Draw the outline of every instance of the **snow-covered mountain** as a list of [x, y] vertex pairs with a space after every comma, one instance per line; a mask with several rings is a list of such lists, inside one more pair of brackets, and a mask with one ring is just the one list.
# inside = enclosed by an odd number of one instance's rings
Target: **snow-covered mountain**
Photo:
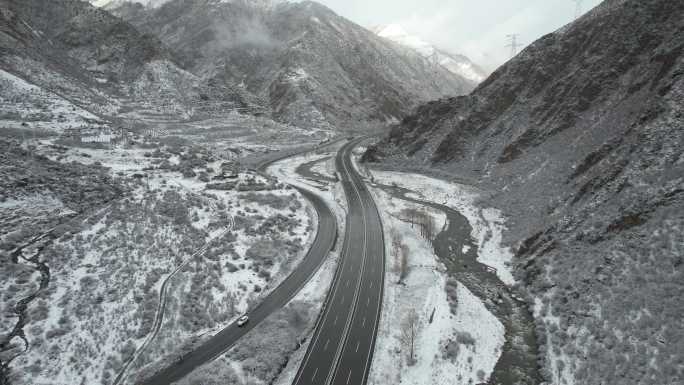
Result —
[[[568, 26], [541, 38], [492, 74], [471, 95], [430, 103], [421, 107], [366, 154], [366, 160], [383, 159], [393, 167], [418, 168], [450, 180], [467, 181], [481, 188], [482, 196], [491, 206], [504, 209], [508, 219], [504, 241], [517, 250], [513, 263], [520, 288], [524, 288], [534, 306], [541, 363], [546, 384], [667, 384], [682, 383], [681, 294], [684, 290], [684, 68], [684, 8], [681, 0], [605, 0], [595, 9]], [[538, 383], [520, 379], [510, 383]]]
[[118, 117], [128, 113], [133, 117], [157, 115], [172, 119], [198, 112], [197, 103], [219, 103], [226, 108], [237, 108], [256, 113], [264, 111], [261, 101], [235, 85], [216, 87], [182, 67], [179, 55], [152, 34], [140, 32], [137, 28], [104, 10], [79, 0], [4, 0], [0, 4], [0, 69], [51, 94], [105, 118]]
[[416, 36], [409, 34], [400, 24], [389, 24], [372, 28], [372, 31], [379, 36], [414, 50], [434, 64], [438, 64], [444, 67], [451, 72], [456, 74], [476, 83], [480, 83], [486, 78], [488, 74], [464, 55], [454, 54], [438, 48]]
[[[118, 7], [129, 1], [127, 0], [89, 0], [92, 4], [98, 7], [101, 7], [105, 9], [110, 9]], [[135, 0], [134, 2], [147, 7], [156, 8], [168, 2], [170, 0]]]
[[300, 2], [257, 0], [171, 0], [157, 8], [131, 3], [122, 4], [112, 12], [147, 32], [158, 37], [181, 55], [183, 64], [189, 71], [217, 84], [241, 84], [249, 92], [267, 101], [276, 118], [299, 125], [330, 126], [351, 129], [402, 118], [421, 102], [470, 92], [476, 83], [439, 66], [435, 68], [420, 54], [403, 48], [336, 14], [325, 6], [311, 1]]

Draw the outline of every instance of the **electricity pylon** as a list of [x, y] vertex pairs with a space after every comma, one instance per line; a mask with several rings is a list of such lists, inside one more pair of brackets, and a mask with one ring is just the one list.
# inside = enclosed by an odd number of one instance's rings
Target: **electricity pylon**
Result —
[[505, 47], [510, 47], [511, 49], [511, 57], [513, 57], [517, 55], [520, 45], [518, 41], [519, 34], [509, 34], [511, 35], [507, 35], [507, 37], [510, 41], [510, 43]]
[[579, 18], [582, 14], [582, 5], [584, 0], [572, 0], [576, 5], [575, 16], [575, 20]]

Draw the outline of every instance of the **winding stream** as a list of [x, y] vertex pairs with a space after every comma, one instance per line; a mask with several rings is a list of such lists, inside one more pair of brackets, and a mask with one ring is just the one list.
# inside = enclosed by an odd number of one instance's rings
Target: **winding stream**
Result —
[[405, 201], [424, 206], [443, 212], [447, 217], [447, 224], [436, 237], [433, 242], [435, 254], [447, 268], [449, 274], [463, 284], [485, 304], [486, 308], [504, 324], [506, 336], [502, 353], [489, 380], [489, 384], [515, 385], [520, 384], [538, 384], [543, 381], [538, 371], [537, 358], [538, 352], [534, 327], [534, 320], [525, 303], [514, 298], [514, 292], [501, 281], [495, 273], [488, 271], [485, 265], [477, 261], [478, 247], [471, 237], [472, 229], [467, 219], [457, 211], [447, 206], [427, 201], [412, 198], [407, 195], [416, 193], [414, 191], [392, 186], [376, 184], [373, 186], [380, 188], [394, 197]]
[[[14, 359], [28, 350], [29, 343], [25, 336], [24, 329], [27, 316], [26, 311], [29, 304], [34, 300], [48, 287], [50, 280], [50, 272], [49, 268], [45, 262], [40, 261], [39, 257], [43, 251], [56, 237], [52, 230], [37, 237], [36, 237], [26, 244], [18, 248], [11, 253], [11, 262], [15, 264], [24, 263], [33, 267], [39, 272], [41, 276], [38, 290], [24, 298], [20, 299], [13, 308], [13, 312], [18, 316], [18, 320], [10, 333], [0, 341], [0, 352], [4, 352], [12, 347], [12, 339], [19, 338], [24, 342], [24, 350], [3, 361], [0, 357], [0, 385], [9, 385], [9, 366]], [[24, 250], [35, 245], [39, 245], [31, 257], [24, 257]]]

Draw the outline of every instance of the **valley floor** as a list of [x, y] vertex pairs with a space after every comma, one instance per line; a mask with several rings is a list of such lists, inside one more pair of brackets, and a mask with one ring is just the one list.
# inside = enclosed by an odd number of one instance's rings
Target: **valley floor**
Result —
[[[382, 215], [387, 239], [387, 278], [382, 320], [370, 381], [375, 384], [385, 383], [387, 378], [401, 384], [451, 384], [456, 379], [465, 383], [495, 382], [506, 384], [537, 382], [536, 349], [532, 318], [525, 304], [513, 291], [514, 280], [510, 270], [511, 251], [500, 244], [506, 221], [498, 210], [480, 206], [477, 189], [417, 174], [371, 170], [359, 166], [372, 187]], [[413, 322], [417, 323], [414, 345], [415, 359], [411, 359], [411, 344], [407, 340], [407, 330]]]
[[[0, 332], [2, 376], [12, 384], [72, 384], [76, 377], [90, 383], [112, 384], [124, 365], [135, 353], [127, 382], [182, 353], [188, 347], [232, 321], [271, 290], [298, 264], [315, 235], [316, 213], [295, 189], [248, 171], [228, 172], [225, 165], [234, 163], [235, 151], [241, 155], [259, 151], [234, 142], [229, 151], [169, 136], [164, 137], [132, 139], [126, 143], [73, 142], [47, 137], [25, 142], [2, 142], [16, 153], [15, 159], [5, 158], [1, 169], [6, 176], [1, 192], [0, 215], [7, 226], [2, 235], [2, 328]], [[86, 195], [54, 169], [67, 175], [70, 168], [97, 175], [104, 181], [119, 186], [117, 191], [97, 197]], [[234, 357], [236, 367], [254, 359], [248, 350]], [[25, 180], [16, 172], [21, 168], [30, 172]], [[204, 127], [193, 135], [209, 132], [217, 131]], [[292, 305], [315, 313], [312, 306]], [[166, 297], [160, 302], [160, 292], [165, 286]], [[312, 282], [325, 282], [325, 273]], [[93, 183], [87, 188], [107, 190]], [[299, 300], [304, 301], [312, 295], [310, 291]]]

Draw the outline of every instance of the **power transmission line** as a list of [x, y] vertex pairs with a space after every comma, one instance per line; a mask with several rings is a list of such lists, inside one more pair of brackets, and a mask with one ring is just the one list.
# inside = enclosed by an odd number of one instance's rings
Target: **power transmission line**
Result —
[[511, 57], [515, 57], [517, 55], [518, 51], [518, 50], [521, 45], [518, 40], [519, 34], [511, 34], [507, 35], [507, 39], [508, 38], [510, 42], [506, 47], [510, 47], [511, 49]]
[[575, 20], [579, 18], [582, 14], [582, 9], [583, 11], [582, 5], [584, 0], [572, 0], [576, 5], [575, 16]]

